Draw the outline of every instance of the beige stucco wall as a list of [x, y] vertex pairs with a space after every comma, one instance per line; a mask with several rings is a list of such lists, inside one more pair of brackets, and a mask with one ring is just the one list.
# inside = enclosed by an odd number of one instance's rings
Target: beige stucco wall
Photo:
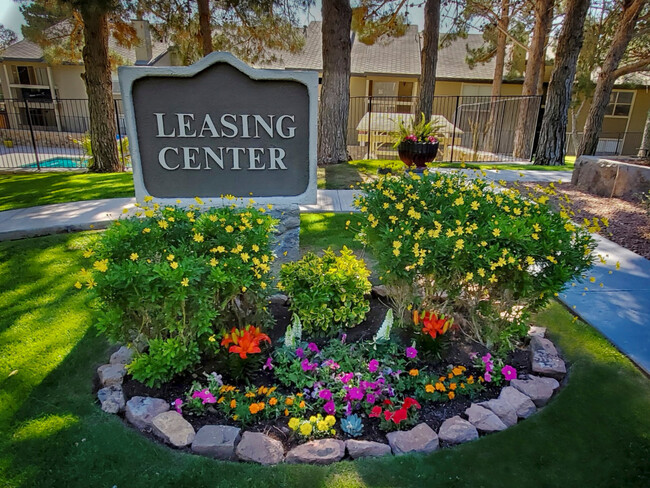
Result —
[[81, 77], [84, 70], [82, 66], [72, 66], [59, 65], [51, 67], [55, 87], [57, 91], [57, 98], [62, 99], [86, 99], [87, 97], [84, 81]]

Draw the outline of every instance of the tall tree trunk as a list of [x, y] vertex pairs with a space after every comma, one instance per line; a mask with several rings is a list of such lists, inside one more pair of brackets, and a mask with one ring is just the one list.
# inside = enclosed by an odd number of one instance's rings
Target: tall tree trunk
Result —
[[[544, 75], [546, 41], [552, 24], [554, 0], [539, 0], [535, 6], [535, 20], [522, 89], [522, 96], [542, 95], [541, 89]], [[539, 105], [536, 99], [520, 99], [514, 143], [513, 155], [515, 158], [528, 159], [531, 157]]]
[[203, 56], [206, 56], [213, 51], [211, 32], [210, 13], [209, 0], [197, 0], [198, 5], [199, 23], [199, 29], [202, 45], [202, 50]]
[[319, 113], [318, 140], [318, 164], [329, 164], [347, 161], [347, 131], [349, 107], [349, 93], [351, 58], [351, 44], [350, 31], [352, 16], [352, 11], [349, 0], [322, 0], [322, 43], [323, 72]]
[[498, 147], [497, 133], [501, 125], [498, 120], [498, 114], [501, 109], [501, 104], [496, 102], [496, 98], [500, 96], [502, 85], [504, 72], [507, 42], [507, 33], [509, 26], [509, 12], [510, 0], [501, 0], [501, 7], [498, 21], [497, 38], [495, 60], [495, 67], [493, 77], [491, 95], [490, 114], [488, 124], [488, 139], [487, 150], [491, 152], [498, 152]]
[[592, 155], [597, 151], [598, 139], [606, 109], [617, 77], [616, 71], [631, 39], [634, 35], [635, 27], [641, 11], [647, 0], [625, 0], [623, 7], [623, 11], [614, 36], [598, 76], [597, 82], [592, 101], [587, 117], [582, 139], [578, 148], [577, 156], [584, 154]]
[[647, 116], [641, 144], [637, 156], [641, 158], [650, 158], [650, 111], [649, 109]]
[[421, 67], [420, 88], [418, 106], [415, 116], [416, 122], [420, 120], [421, 114], [424, 114], [425, 120], [430, 120], [432, 113], [435, 89], [436, 75], [436, 70], [438, 55], [439, 39], [440, 17], [440, 0], [427, 0], [425, 5], [424, 18], [423, 45], [421, 55]]
[[563, 165], [564, 159], [568, 111], [571, 100], [572, 87], [577, 67], [577, 61], [583, 40], [583, 30], [585, 18], [590, 4], [590, 0], [568, 0], [565, 17], [558, 40], [554, 69], [549, 84], [544, 116], [540, 132], [535, 163], [541, 165]]
[[125, 170], [118, 158], [116, 139], [116, 124], [114, 103], [112, 95], [112, 84], [108, 45], [109, 30], [106, 11], [87, 5], [80, 10], [84, 25], [84, 46], [82, 52], [85, 71], [83, 78], [85, 82], [89, 105], [91, 145], [94, 161], [92, 171], [99, 172], [115, 172]]

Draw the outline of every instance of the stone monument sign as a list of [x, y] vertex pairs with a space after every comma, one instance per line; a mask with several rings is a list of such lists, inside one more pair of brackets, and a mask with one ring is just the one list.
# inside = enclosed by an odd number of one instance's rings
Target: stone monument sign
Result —
[[194, 197], [214, 200], [217, 205], [223, 195], [254, 199], [260, 203], [273, 203], [283, 205], [316, 203], [316, 163], [317, 73], [254, 69], [227, 53], [213, 53], [188, 67], [119, 67], [119, 75], [124, 104], [137, 201], [142, 201], [145, 196], [151, 196], [162, 203], [193, 202]]

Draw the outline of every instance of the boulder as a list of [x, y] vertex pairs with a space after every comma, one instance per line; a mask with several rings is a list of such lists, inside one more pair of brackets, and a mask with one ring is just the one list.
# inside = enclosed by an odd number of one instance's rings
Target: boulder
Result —
[[284, 305], [288, 302], [288, 296], [284, 294], [274, 294], [269, 297], [268, 301], [273, 304], [277, 304]]
[[109, 364], [120, 364], [125, 365], [130, 363], [132, 359], [134, 354], [133, 350], [125, 346], [121, 346], [117, 351], [113, 353], [110, 357]]
[[126, 370], [123, 364], [106, 364], [99, 367], [97, 371], [99, 378], [100, 383], [102, 387], [106, 387], [116, 385], [121, 385], [124, 377], [126, 373]]
[[149, 397], [134, 396], [126, 403], [125, 416], [128, 421], [140, 430], [150, 430], [153, 418], [160, 414], [169, 410], [170, 406], [168, 402], [162, 399]]
[[440, 440], [452, 444], [458, 444], [468, 442], [477, 439], [479, 436], [477, 429], [469, 422], [457, 416], [445, 420], [440, 428], [438, 435]]
[[528, 332], [528, 336], [531, 337], [535, 337], [533, 336], [544, 338], [546, 334], [547, 329], [544, 327], [535, 326], [531, 326]]
[[380, 298], [384, 298], [388, 296], [388, 291], [385, 285], [377, 285], [372, 287], [371, 291], [372, 295], [377, 297]]
[[341, 460], [345, 454], [345, 442], [334, 439], [321, 439], [308, 442], [291, 449], [287, 454], [285, 458], [285, 462], [290, 464], [301, 463], [325, 465]]
[[151, 423], [153, 433], [161, 438], [166, 442], [175, 447], [184, 447], [192, 443], [195, 437], [195, 431], [191, 424], [182, 417], [183, 416], [174, 410], [169, 410], [158, 415], [153, 418]]
[[386, 437], [394, 455], [398, 455], [412, 453], [429, 453], [439, 449], [439, 440], [437, 435], [426, 423], [420, 423], [412, 429], [407, 431], [400, 431], [388, 433]]
[[253, 462], [265, 465], [277, 464], [281, 462], [284, 456], [284, 449], [281, 442], [264, 434], [255, 432], [244, 432], [239, 443], [235, 451], [237, 458], [243, 461]]
[[493, 399], [484, 402], [480, 402], [478, 405], [489, 409], [497, 415], [507, 427], [509, 427], [517, 424], [518, 418], [517, 412], [513, 406], [504, 399], [498, 398], [500, 399]]
[[647, 193], [650, 188], [650, 167], [637, 165], [589, 156], [580, 156], [575, 162], [571, 183], [589, 193], [606, 197], [619, 197], [628, 198]]
[[552, 396], [555, 389], [559, 387], [559, 383], [553, 378], [543, 378], [534, 376], [530, 376], [525, 380], [515, 379], [510, 382], [510, 385], [526, 395], [534, 402], [537, 407], [544, 406]]
[[503, 388], [498, 399], [506, 402], [511, 405], [519, 418], [527, 418], [536, 411], [535, 405], [531, 399], [512, 386]]
[[391, 454], [391, 447], [386, 444], [378, 442], [349, 439], [346, 443], [347, 450], [351, 458], [355, 459], [367, 457], [380, 457]]
[[488, 409], [472, 403], [469, 408], [465, 410], [465, 413], [468, 417], [469, 422], [475, 426], [479, 430], [485, 432], [492, 432], [505, 430], [507, 427], [499, 417], [495, 413]]
[[239, 428], [231, 426], [219, 425], [207, 425], [200, 428], [193, 440], [191, 448], [194, 453], [218, 459], [227, 460], [236, 460], [235, 448], [241, 437]]
[[98, 399], [101, 405], [101, 409], [105, 412], [115, 414], [125, 409], [125, 398], [123, 392], [122, 387], [118, 385], [113, 385], [100, 389], [97, 393]]
[[531, 370], [535, 373], [560, 379], [566, 374], [566, 366], [564, 362], [560, 357], [554, 345], [550, 340], [537, 336], [533, 336], [530, 343], [531, 359]]

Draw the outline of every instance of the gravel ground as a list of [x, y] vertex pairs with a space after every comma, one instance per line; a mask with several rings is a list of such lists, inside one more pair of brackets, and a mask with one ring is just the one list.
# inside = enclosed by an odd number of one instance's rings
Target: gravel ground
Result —
[[[559, 206], [559, 199], [567, 195], [572, 202], [561, 201], [565, 206], [573, 210], [576, 214], [574, 219], [581, 222], [585, 218], [590, 219], [594, 217], [605, 218], [609, 220], [609, 227], [603, 229], [599, 234], [626, 248], [650, 260], [650, 217], [643, 206], [637, 202], [628, 201], [617, 198], [608, 198], [589, 194], [568, 183], [555, 184], [557, 195], [549, 195], [551, 203], [555, 206]], [[535, 188], [536, 183], [520, 183], [520, 190], [525, 191], [522, 187]]]

